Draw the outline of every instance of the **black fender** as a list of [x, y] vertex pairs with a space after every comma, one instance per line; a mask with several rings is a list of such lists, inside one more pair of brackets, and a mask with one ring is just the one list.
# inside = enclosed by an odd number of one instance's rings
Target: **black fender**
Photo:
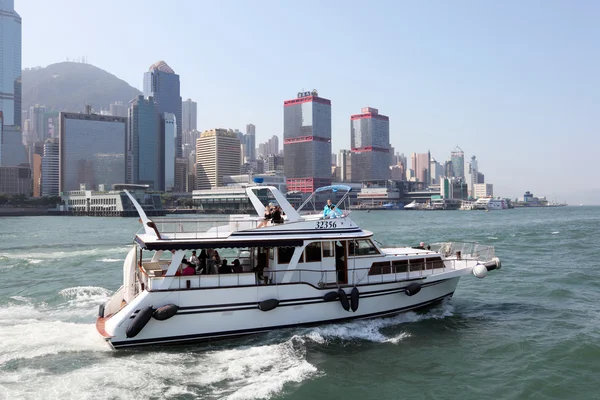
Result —
[[411, 296], [415, 295], [416, 294], [421, 291], [422, 285], [422, 284], [417, 282], [413, 282], [406, 287], [404, 291], [406, 295]]
[[344, 290], [340, 288], [338, 291], [339, 297], [340, 302], [345, 311], [349, 311], [350, 307], [350, 306], [347, 295]]
[[172, 317], [177, 313], [179, 308], [177, 305], [173, 304], [169, 304], [161, 307], [155, 310], [153, 314], [153, 318], [160, 321], [166, 320]]
[[258, 308], [262, 311], [269, 311], [275, 309], [279, 304], [279, 300], [275, 299], [267, 299], [269, 300], [265, 300], [258, 303]]
[[350, 307], [353, 312], [354, 312], [358, 309], [359, 305], [359, 290], [355, 287], [354, 287], [351, 292], [350, 299]]
[[339, 293], [335, 291], [334, 291], [326, 293], [323, 297], [323, 300], [326, 302], [334, 301], [338, 299], [339, 295]]
[[153, 309], [151, 305], [139, 311], [135, 316], [129, 325], [126, 330], [126, 338], [132, 338], [139, 334], [139, 333], [145, 326], [151, 318], [153, 314]]

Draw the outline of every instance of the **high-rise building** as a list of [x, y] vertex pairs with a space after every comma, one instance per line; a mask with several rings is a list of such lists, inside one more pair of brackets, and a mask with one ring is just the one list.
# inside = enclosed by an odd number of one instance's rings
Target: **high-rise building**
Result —
[[0, 0], [0, 110], [4, 116], [3, 124], [20, 127], [21, 123], [21, 34], [22, 29], [21, 24], [21, 18], [18, 13], [14, 10], [14, 0]]
[[351, 115], [351, 140], [352, 162], [352, 179], [356, 182], [367, 180], [380, 180], [389, 179], [390, 175], [389, 164], [390, 164], [389, 147], [389, 117], [379, 114], [377, 109], [369, 107], [365, 107], [361, 109], [361, 114]]
[[12, 166], [0, 166], [0, 193], [9, 195], [22, 194], [30, 197], [32, 190], [32, 185], [31, 170], [28, 163]]
[[126, 142], [127, 118], [92, 114], [89, 109], [87, 113], [73, 113], [61, 112], [59, 126], [59, 192], [79, 190], [81, 184], [85, 184], [89, 189], [95, 189], [103, 183], [107, 188], [116, 183], [123, 183], [126, 178]]
[[31, 174], [32, 172], [33, 186], [33, 192], [32, 197], [41, 197], [41, 177], [42, 169], [41, 171], [42, 163], [42, 156], [38, 154], [33, 154], [32, 161], [32, 168]]
[[430, 163], [430, 183], [432, 184], [436, 184], [436, 185], [441, 183], [440, 178], [445, 175], [444, 174], [444, 166], [436, 161], [435, 159], [431, 158]]
[[30, 135], [29, 137], [28, 144], [32, 144], [36, 142], [44, 142], [47, 138], [47, 131], [46, 124], [44, 120], [44, 115], [46, 112], [45, 106], [41, 105], [35, 105], [30, 107], [28, 115], [29, 115], [30, 124], [29, 131]]
[[[158, 113], [162, 116], [166, 112], [175, 114], [176, 121], [182, 121], [182, 99], [180, 95], [180, 83], [179, 76], [163, 61], [160, 61], [150, 66], [149, 71], [144, 74], [144, 96], [149, 97], [153, 97]], [[178, 158], [182, 157], [182, 124], [178, 122], [177, 127], [176, 156]]]
[[284, 101], [284, 157], [287, 191], [297, 191], [310, 193], [319, 187], [331, 185], [331, 167], [330, 163], [331, 145], [331, 101], [318, 96], [317, 91], [299, 93], [296, 99]]
[[240, 141], [237, 134], [233, 130], [217, 129], [211, 129], [203, 132], [197, 142], [196, 152], [197, 178], [196, 189], [209, 189], [214, 187], [223, 186], [223, 176], [230, 175], [238, 175], [240, 172], [240, 164], [241, 154]]
[[285, 166], [284, 163], [284, 157], [280, 155], [273, 154], [269, 154], [265, 160], [265, 173], [279, 175], [283, 175]]
[[128, 148], [127, 173], [129, 182], [137, 184], [147, 184], [155, 190], [164, 190], [164, 154], [165, 144], [161, 126], [162, 119], [157, 110], [153, 97], [144, 98], [143, 94], [130, 102], [128, 125]]
[[251, 123], [246, 125], [246, 134], [255, 135], [256, 133], [255, 129], [255, 125]]
[[[159, 190], [173, 191], [176, 186], [176, 180], [175, 178], [176, 174], [175, 168], [176, 164], [175, 149], [177, 126], [177, 122], [174, 114], [170, 113], [165, 113], [161, 120], [162, 126], [162, 132], [164, 147], [164, 169], [162, 172], [164, 176], [164, 188]], [[177, 186], [185, 186], [182, 184], [187, 178], [187, 168], [185, 172], [180, 178], [181, 184]]]
[[486, 183], [483, 183], [479, 184], [475, 184], [473, 189], [473, 193], [472, 197], [476, 199], [482, 197], [493, 197], [493, 184]]
[[451, 153], [451, 160], [450, 160], [452, 164], [453, 176], [464, 181], [465, 177], [464, 170], [464, 163], [465, 163], [463, 150], [457, 146]]
[[59, 142], [58, 138], [50, 138], [45, 141], [42, 160], [41, 193], [42, 196], [59, 196]]
[[426, 153], [412, 153], [411, 158], [412, 169], [414, 172], [416, 181], [425, 183], [426, 185], [430, 185], [430, 152]]
[[22, 135], [15, 125], [2, 125], [3, 117], [3, 112], [0, 110], [0, 165], [7, 166], [13, 166], [20, 165], [24, 163], [28, 163], [28, 157], [26, 149], [22, 142]]
[[268, 146], [268, 150], [269, 154], [279, 154], [279, 140], [277, 136], [273, 135], [267, 142]]
[[342, 182], [350, 182], [352, 178], [351, 170], [352, 166], [351, 160], [352, 152], [349, 150], [340, 150], [337, 156], [337, 164], [336, 179]]
[[123, 103], [119, 101], [120, 102], [116, 102], [109, 105], [109, 111], [110, 115], [115, 116], [124, 117], [128, 117], [129, 104], [123, 104]]
[[188, 132], [193, 130], [197, 130], [197, 103], [189, 98], [182, 103], [182, 118], [181, 122], [182, 126], [182, 132]]
[[255, 124], [246, 124], [246, 133], [244, 136], [244, 140], [243, 144], [245, 145], [245, 156], [247, 160], [255, 160], [257, 156], [256, 155], [256, 147]]
[[465, 170], [466, 171], [465, 176], [466, 182], [468, 186], [468, 195], [471, 197], [475, 197], [475, 190], [474, 185], [478, 184], [478, 161], [476, 160], [476, 156], [472, 156], [470, 161], [467, 164]]

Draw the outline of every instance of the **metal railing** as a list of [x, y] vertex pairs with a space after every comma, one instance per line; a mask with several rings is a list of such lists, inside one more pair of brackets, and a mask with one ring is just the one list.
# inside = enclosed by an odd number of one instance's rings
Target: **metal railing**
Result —
[[450, 258], [468, 260], [474, 260], [482, 262], [491, 261], [495, 256], [495, 247], [484, 245], [474, 242], [444, 242], [442, 243], [435, 243], [431, 244], [431, 250], [439, 253], [446, 258]]

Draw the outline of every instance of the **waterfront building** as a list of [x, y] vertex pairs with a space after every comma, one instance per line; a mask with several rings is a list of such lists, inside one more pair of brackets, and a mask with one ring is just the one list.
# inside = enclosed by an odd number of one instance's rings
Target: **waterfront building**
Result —
[[389, 166], [390, 162], [389, 127], [389, 117], [378, 113], [377, 109], [369, 107], [365, 107], [361, 109], [361, 114], [356, 114], [351, 116], [351, 141], [352, 163], [352, 179], [356, 182], [368, 180], [385, 180], [389, 178], [390, 174]]
[[464, 153], [461, 148], [457, 146], [451, 153], [451, 160], [453, 176], [459, 179], [465, 180], [464, 167], [465, 162], [464, 157]]
[[42, 163], [42, 156], [39, 154], [33, 154], [32, 159], [32, 164], [31, 170], [33, 187], [32, 188], [32, 197], [41, 197], [41, 177], [42, 169], [41, 171]]
[[245, 151], [244, 152], [244, 157], [248, 160], [256, 160], [256, 138], [255, 133], [256, 129], [254, 124], [246, 124], [246, 133], [244, 136], [244, 140], [242, 143], [244, 146]]
[[348, 182], [352, 181], [352, 152], [349, 150], [340, 150], [337, 156], [337, 161], [336, 180], [340, 182]]
[[[145, 97], [153, 97], [158, 113], [162, 116], [165, 112], [174, 114], [176, 121], [182, 121], [182, 99], [180, 95], [180, 80], [178, 75], [163, 61], [159, 61], [149, 67], [149, 71], [144, 74], [144, 88], [143, 92]], [[178, 122], [177, 129], [176, 152], [176, 158], [182, 157], [182, 124]]]
[[42, 160], [41, 191], [42, 196], [59, 196], [59, 142], [58, 138], [51, 138], [44, 141], [44, 146]]
[[474, 185], [478, 183], [477, 181], [478, 177], [478, 161], [476, 160], [476, 156], [472, 156], [470, 161], [466, 163], [465, 170], [465, 179], [468, 186], [468, 193], [470, 197], [476, 198]]
[[284, 157], [280, 155], [270, 154], [265, 158], [264, 165], [265, 163], [264, 169], [265, 173], [271, 175], [284, 175], [285, 167]]
[[197, 183], [196, 187], [199, 189], [209, 189], [215, 187], [223, 186], [223, 176], [228, 175], [238, 175], [240, 172], [241, 162], [240, 164], [241, 152], [240, 141], [237, 134], [233, 130], [217, 129], [211, 129], [203, 132], [197, 142], [196, 149]]
[[21, 165], [11, 166], [0, 166], [0, 194], [12, 195], [21, 194], [28, 196], [30, 196], [32, 192], [32, 179], [30, 165], [26, 163]]
[[149, 192], [149, 185], [123, 184], [116, 184], [112, 185], [112, 190], [107, 190], [105, 185], [99, 185], [98, 190], [89, 190], [83, 183], [78, 190], [67, 191], [61, 193], [61, 199], [64, 204], [64, 211], [74, 215], [103, 216], [138, 216], [138, 213], [124, 190], [128, 190], [134, 197], [144, 210], [148, 216], [162, 216], [166, 214], [163, 208], [160, 193]]
[[318, 96], [317, 91], [299, 93], [296, 99], [284, 101], [284, 159], [288, 190], [306, 193], [311, 193], [319, 187], [330, 185], [331, 181], [331, 167], [330, 163], [331, 145], [331, 101]]
[[430, 180], [431, 184], [435, 184], [439, 186], [441, 177], [445, 176], [444, 170], [444, 166], [440, 163], [438, 163], [435, 159], [431, 158], [430, 163], [430, 174], [431, 172]]
[[21, 62], [22, 54], [21, 50], [22, 34], [21, 18], [18, 13], [14, 10], [14, 0], [2, 0], [0, 3], [0, 111], [4, 116], [2, 123], [5, 125], [16, 126], [15, 130], [20, 131], [21, 121]]
[[485, 183], [481, 184], [474, 184], [473, 187], [474, 193], [472, 197], [476, 199], [483, 197], [493, 197], [493, 185], [488, 183]]
[[87, 113], [75, 113], [61, 112], [59, 126], [59, 192], [79, 189], [81, 183], [95, 189], [99, 184], [110, 185], [117, 183], [122, 183], [126, 177], [126, 141], [127, 119], [122, 117], [106, 116], [91, 113], [89, 109]]
[[162, 164], [164, 168], [160, 171], [164, 185], [158, 190], [167, 191], [180, 191], [183, 186], [186, 179], [187, 171], [187, 167], [185, 173], [179, 175], [179, 179], [176, 179], [176, 174], [175, 170], [176, 166], [176, 156], [175, 149], [176, 145], [177, 123], [175, 115], [171, 113], [165, 113], [161, 119], [161, 139], [164, 144], [162, 154], [164, 159]]
[[187, 132], [197, 130], [197, 103], [189, 98], [182, 103], [182, 118], [181, 122], [182, 126], [182, 132]]
[[7, 166], [16, 166], [24, 163], [28, 163], [28, 156], [26, 148], [23, 144], [21, 131], [19, 131], [17, 126], [11, 125], [1, 125], [3, 113], [0, 111], [0, 165]]
[[165, 145], [164, 136], [160, 133], [165, 130], [160, 126], [163, 119], [159, 114], [153, 97], [144, 98], [143, 94], [130, 102], [128, 125], [128, 143], [127, 182], [137, 184], [148, 185], [153, 190], [164, 190], [164, 153]]
[[45, 117], [46, 110], [45, 106], [41, 105], [34, 105], [29, 108], [28, 118], [30, 122], [29, 131], [28, 145], [38, 142], [43, 142], [47, 137], [47, 132], [45, 120], [44, 115]]

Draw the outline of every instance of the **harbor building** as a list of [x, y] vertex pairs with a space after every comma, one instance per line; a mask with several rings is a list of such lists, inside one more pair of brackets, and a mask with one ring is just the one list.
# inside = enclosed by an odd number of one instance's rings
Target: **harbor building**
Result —
[[197, 130], [197, 103], [188, 98], [186, 101], [182, 102], [182, 119], [180, 122], [182, 125], [182, 132], [189, 132]]
[[31, 170], [29, 164], [25, 163], [17, 166], [0, 166], [0, 194], [14, 195], [19, 194], [23, 194], [29, 197], [32, 193], [32, 186], [33, 184]]
[[298, 191], [304, 193], [311, 193], [319, 187], [330, 185], [332, 180], [331, 175], [331, 101], [319, 96], [317, 90], [309, 92], [299, 92], [296, 99], [284, 101], [284, 169], [287, 180], [288, 191]]
[[64, 192], [78, 189], [82, 183], [91, 188], [96, 188], [102, 184], [106, 186], [125, 181], [126, 175], [126, 138], [127, 118], [92, 114], [89, 106], [85, 113], [75, 113], [61, 112], [59, 126], [60, 139], [59, 144], [59, 191]]
[[[4, 114], [2, 124], [16, 127], [16, 131], [20, 131], [22, 106], [21, 99], [22, 27], [22, 22], [21, 18], [14, 8], [14, 0], [2, 0], [0, 3], [0, 112]], [[9, 165], [5, 163], [2, 165]]]
[[233, 130], [219, 129], [203, 131], [196, 143], [197, 189], [208, 189], [223, 186], [223, 176], [230, 175], [239, 175], [241, 164], [241, 150], [240, 141], [237, 134]]
[[368, 180], [384, 180], [389, 179], [390, 175], [389, 165], [390, 161], [389, 126], [389, 117], [378, 113], [377, 109], [369, 107], [365, 107], [361, 109], [361, 114], [355, 114], [350, 117], [351, 127], [352, 179], [357, 182]]
[[44, 143], [42, 161], [41, 186], [41, 196], [59, 196], [59, 145], [58, 138], [49, 138]]

